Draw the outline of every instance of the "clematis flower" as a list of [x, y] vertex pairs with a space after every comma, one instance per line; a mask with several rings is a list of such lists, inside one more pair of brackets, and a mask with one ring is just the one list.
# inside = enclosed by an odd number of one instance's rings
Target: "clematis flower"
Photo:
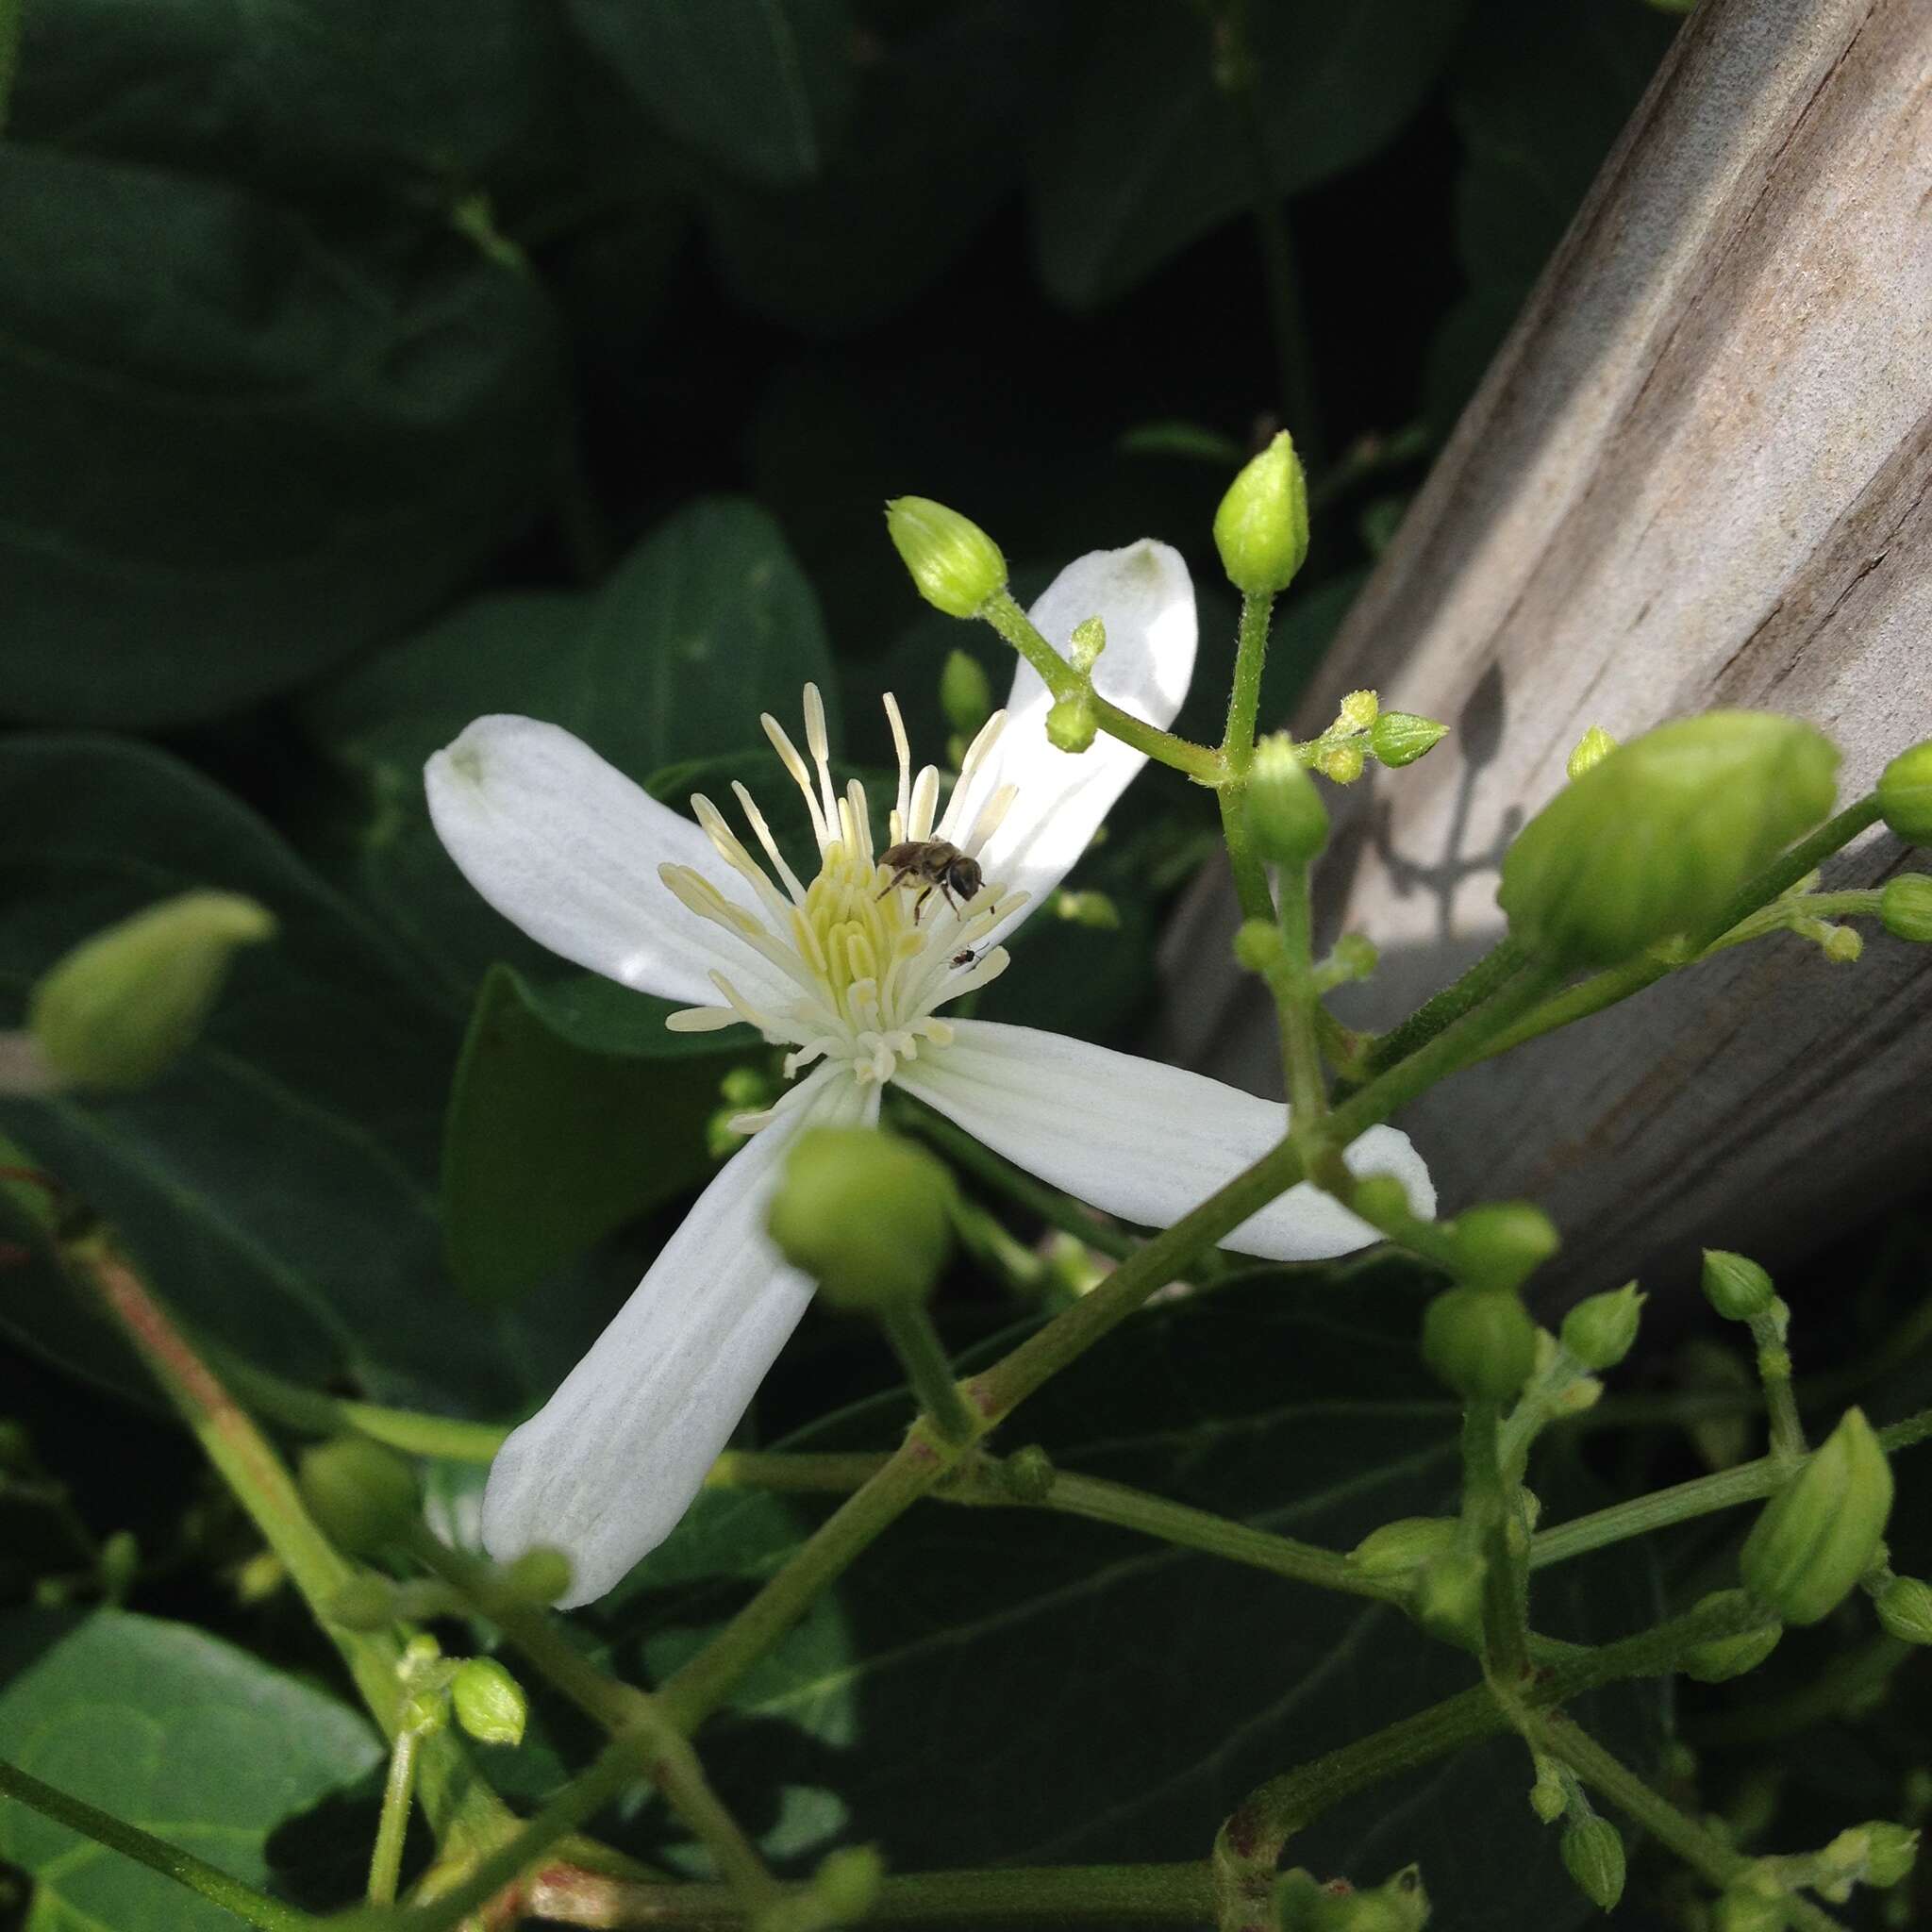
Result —
[[[778, 1103], [734, 1124], [753, 1137], [721, 1170], [615, 1319], [542, 1409], [510, 1435], [491, 1467], [481, 1517], [485, 1546], [501, 1560], [540, 1543], [561, 1547], [573, 1563], [573, 1604], [601, 1596], [676, 1525], [808, 1303], [812, 1283], [783, 1261], [765, 1234], [766, 1205], [787, 1143], [807, 1124], [872, 1124], [893, 1083], [1056, 1188], [1143, 1224], [1167, 1225], [1280, 1141], [1286, 1108], [1194, 1074], [1028, 1027], [942, 1016], [945, 1006], [1007, 970], [1004, 940], [1072, 867], [1144, 757], [1110, 737], [1074, 756], [1047, 742], [1048, 691], [1023, 661], [1008, 702], [973, 741], [943, 803], [939, 771], [915, 768], [896, 703], [884, 699], [899, 759], [890, 824], [875, 829], [860, 785], [836, 787], [820, 693], [806, 687], [804, 751], [770, 715], [763, 729], [808, 808], [820, 857], [817, 875], [802, 879], [787, 862], [748, 790], [732, 785], [750, 843], [709, 798], [693, 796], [690, 819], [658, 803], [562, 728], [513, 715], [480, 718], [427, 764], [427, 794], [438, 834], [466, 876], [495, 908], [553, 952], [633, 988], [687, 1003], [667, 1024], [683, 1031], [746, 1025], [790, 1050]], [[1044, 636], [1064, 649], [1076, 623], [1099, 615], [1108, 640], [1094, 676], [1103, 696], [1163, 728], [1178, 711], [1192, 669], [1197, 629], [1191, 581], [1175, 551], [1148, 541], [1079, 558], [1057, 578], [1031, 613]], [[1240, 1225], [1226, 1244], [1272, 1259], [1331, 1257], [1376, 1238], [1325, 1194], [1301, 1185]], [[982, 882], [971, 895], [893, 876], [878, 860], [888, 845], [939, 839], [977, 861]], [[1433, 1211], [1433, 1187], [1406, 1135], [1378, 1126], [1347, 1152], [1352, 1169], [1397, 1175], [1419, 1213]]]

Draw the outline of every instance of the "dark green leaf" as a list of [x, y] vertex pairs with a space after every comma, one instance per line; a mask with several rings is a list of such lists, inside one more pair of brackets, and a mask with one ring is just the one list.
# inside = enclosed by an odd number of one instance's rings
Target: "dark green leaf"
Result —
[[[315, 1385], [344, 1376], [378, 1396], [495, 1414], [513, 1410], [551, 1385], [595, 1323], [575, 1283], [524, 1317], [484, 1324], [442, 1274], [434, 1176], [445, 1091], [460, 1041], [457, 1019], [429, 1003], [377, 929], [312, 877], [263, 824], [200, 777], [158, 752], [106, 740], [18, 738], [0, 748], [0, 1001], [14, 1024], [33, 981], [66, 947], [137, 908], [192, 886], [238, 890], [262, 902], [279, 922], [275, 942], [244, 952], [199, 1044], [151, 1089], [137, 1093], [0, 1102], [0, 1128], [112, 1225], [162, 1294], [188, 1319], [253, 1358]], [[76, 1322], [70, 1305], [0, 1277], [6, 1323], [84, 1374], [114, 1373], [96, 1332]]]
[[445, 1131], [442, 1175], [447, 1256], [458, 1283], [483, 1301], [508, 1301], [529, 1289], [612, 1229], [697, 1183], [710, 1169], [705, 1127], [720, 1105], [719, 1080], [733, 1058], [708, 1036], [666, 1036], [700, 1043], [698, 1056], [647, 1058], [585, 1050], [558, 1035], [514, 970], [499, 964], [486, 976], [458, 1066]]
[[820, 172], [848, 107], [852, 89], [853, 27], [845, 0], [571, 0], [570, 12], [583, 37], [664, 130], [752, 181], [776, 186], [810, 178]]
[[1430, 420], [1444, 433], [1469, 397], [1669, 45], [1677, 24], [1656, 9], [1620, 0], [1584, 0], [1557, 8], [1530, 0], [1495, 0], [1477, 10], [1454, 74], [1450, 104], [1467, 152], [1457, 192], [1457, 233], [1470, 289], [1440, 329], [1431, 351], [1428, 388]]
[[818, 181], [782, 197], [720, 181], [707, 196], [712, 235], [725, 277], [747, 307], [799, 328], [842, 332], [884, 321], [920, 294], [968, 247], [1020, 175], [1023, 142], [1015, 137], [1034, 111], [1051, 42], [1045, 9], [1015, 9], [995, 0], [913, 24], [912, 32], [875, 46], [861, 74], [854, 125]]
[[[0, 1754], [30, 1774], [153, 1834], [261, 1889], [269, 1886], [267, 1840], [277, 1826], [369, 1772], [382, 1753], [369, 1724], [334, 1699], [188, 1625], [104, 1609], [83, 1621], [43, 1613], [15, 1614], [0, 1629]], [[178, 1932], [234, 1932], [235, 1919], [178, 1885], [21, 1806], [0, 1805], [0, 1855], [34, 1878], [34, 1896], [23, 1932], [148, 1927]]]
[[66, 0], [27, 8], [11, 130], [27, 141], [218, 176], [320, 205], [347, 186], [373, 184], [445, 192], [497, 166], [556, 106], [563, 79], [555, 33], [539, 0]]
[[567, 1012], [552, 1008], [550, 990], [564, 969], [483, 904], [442, 851], [426, 816], [421, 774], [425, 760], [477, 716], [508, 710], [562, 724], [640, 781], [675, 764], [735, 752], [731, 769], [781, 811], [791, 788], [763, 741], [758, 715], [767, 708], [796, 724], [803, 684], [820, 682], [836, 723], [837, 696], [816, 599], [770, 518], [741, 498], [693, 502], [633, 551], [596, 596], [523, 595], [480, 599], [413, 641], [372, 659], [309, 702], [308, 724], [360, 792], [347, 863], [358, 891], [413, 946], [451, 996], [467, 1006], [486, 966], [499, 958], [516, 965], [558, 1027], [581, 1044], [634, 1052], [676, 1052], [658, 1023], [665, 1008], [627, 995], [572, 993]]
[[[1069, 1861], [1199, 1857], [1232, 1805], [1264, 1778], [1476, 1682], [1474, 1661], [1426, 1639], [1397, 1613], [1060, 1515], [923, 1505], [891, 1531], [740, 1689], [732, 1714], [708, 1731], [707, 1765], [729, 1800], [758, 1824], [774, 1856], [806, 1862], [835, 1838], [877, 1842], [894, 1869], [984, 1861]], [[1061, 1468], [1126, 1482], [1282, 1533], [1345, 1549], [1383, 1520], [1454, 1507], [1457, 1422], [1420, 1370], [1414, 1341], [1421, 1296], [1384, 1268], [1352, 1276], [1348, 1311], [1327, 1306], [1318, 1277], [1273, 1273], [1145, 1313], [1038, 1395], [1003, 1433], [1008, 1447], [1038, 1440]], [[1446, 1925], [1573, 1926], [1587, 1913], [1524, 1799], [1529, 1771], [1520, 1746], [1499, 1741], [1434, 1766], [1345, 1806], [1295, 1843], [1296, 1861], [1370, 1880], [1418, 1857]], [[781, 1559], [812, 1518], [807, 1505], [768, 1495], [709, 1491], [609, 1609], [614, 1656], [655, 1675], [672, 1667]], [[1624, 1550], [1539, 1577], [1533, 1613], [1548, 1633], [1584, 1641], [1634, 1630], [1658, 1613], [1646, 1564]], [[1576, 1708], [1625, 1754], [1646, 1762], [1658, 1742], [1661, 1704], [1647, 1689], [1584, 1700]], [[812, 1436], [815, 1447], [890, 1442], [901, 1410], [885, 1402]], [[1541, 1465], [1531, 1474], [1552, 1515], [1563, 1509], [1560, 1481]]]
[[[1185, 246], [1253, 202], [1255, 165], [1238, 104], [1214, 83], [1208, 26], [1201, 11], [1162, 0], [1118, 0], [1097, 16], [1070, 92], [1042, 128], [1034, 169], [1035, 249], [1043, 279], [1056, 299], [1074, 308], [1095, 308], [1124, 292]], [[1260, 120], [1270, 187], [1276, 194], [1296, 192], [1371, 157], [1398, 132], [1426, 95], [1451, 48], [1463, 8], [1456, 0], [1358, 0], [1352, 6], [1251, 8]]]
[[525, 509], [546, 454], [554, 406], [547, 311], [533, 286], [451, 236], [394, 265], [338, 252], [291, 215], [212, 183], [10, 145], [0, 153], [0, 413], [7, 420], [0, 491], [12, 508], [0, 538], [0, 706], [16, 718], [149, 727], [201, 718], [286, 689], [416, 617], [463, 580]]

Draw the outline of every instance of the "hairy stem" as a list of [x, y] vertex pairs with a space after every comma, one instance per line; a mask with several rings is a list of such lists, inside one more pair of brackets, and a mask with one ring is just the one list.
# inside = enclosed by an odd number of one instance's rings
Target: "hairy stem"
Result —
[[405, 1728], [393, 1740], [367, 1884], [367, 1898], [371, 1905], [388, 1905], [395, 1901], [413, 1794], [419, 1735], [415, 1730]]
[[201, 1859], [34, 1777], [5, 1761], [0, 1761], [0, 1798], [11, 1799], [165, 1876], [264, 1932], [314, 1932], [324, 1922], [263, 1893]]

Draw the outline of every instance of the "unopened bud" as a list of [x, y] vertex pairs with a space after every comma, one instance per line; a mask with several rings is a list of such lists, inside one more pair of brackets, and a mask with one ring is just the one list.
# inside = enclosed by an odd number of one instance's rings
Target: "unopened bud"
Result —
[[1896, 1640], [1917, 1645], [1932, 1645], [1932, 1585], [1914, 1576], [1893, 1576], [1879, 1591], [1874, 1601], [1874, 1608], [1882, 1627]]
[[1567, 777], [1574, 781], [1604, 759], [1609, 753], [1617, 748], [1617, 741], [1600, 726], [1591, 726], [1569, 755], [1566, 766]]
[[1837, 1835], [1816, 1857], [1818, 1877], [1813, 1881], [1824, 1895], [1841, 1903], [1857, 1884], [1883, 1890], [1897, 1884], [1909, 1874], [1916, 1860], [1920, 1835], [1909, 1827], [1890, 1821], [1880, 1820], [1850, 1827]]
[[275, 924], [269, 912], [250, 899], [226, 892], [194, 891], [164, 902], [98, 933], [64, 956], [35, 986], [28, 1001], [28, 1028], [43, 1058], [60, 1079], [77, 1086], [109, 1090], [134, 1089], [153, 1080], [193, 1043], [217, 998], [235, 949], [272, 938]]
[[448, 1696], [441, 1687], [431, 1687], [412, 1692], [405, 1699], [398, 1716], [398, 1730], [420, 1738], [436, 1735], [446, 1727], [449, 1712]]
[[505, 1588], [524, 1602], [538, 1605], [552, 1605], [569, 1592], [573, 1574], [569, 1557], [559, 1549], [540, 1544], [521, 1553], [505, 1567], [502, 1579]]
[[1343, 785], [1355, 782], [1361, 776], [1365, 766], [1365, 758], [1361, 743], [1354, 741], [1344, 741], [1323, 747], [1316, 755], [1314, 768], [1332, 782]]
[[[1783, 1634], [1782, 1624], [1768, 1622], [1760, 1627], [1727, 1637], [1713, 1639], [1686, 1652], [1682, 1667], [1686, 1674], [1702, 1683], [1720, 1683], [1747, 1674], [1765, 1661], [1776, 1647]], [[1708, 1593], [1694, 1606], [1696, 1612], [1710, 1611], [1723, 1605], [1743, 1610], [1749, 1600], [1741, 1590]]]
[[1015, 1451], [999, 1465], [1004, 1485], [1017, 1500], [1036, 1504], [1043, 1502], [1053, 1489], [1056, 1474], [1049, 1454], [1038, 1444], [1031, 1444]]
[[1097, 736], [1098, 724], [1092, 702], [1084, 691], [1055, 701], [1045, 719], [1045, 732], [1049, 742], [1060, 752], [1078, 755], [1090, 749]]
[[1287, 734], [1274, 734], [1257, 745], [1247, 789], [1246, 820], [1256, 848], [1262, 858], [1275, 864], [1303, 865], [1316, 858], [1326, 843], [1329, 828], [1328, 813], [1316, 786]]
[[1621, 1898], [1625, 1881], [1626, 1861], [1621, 1836], [1608, 1821], [1595, 1814], [1568, 1821], [1561, 1835], [1560, 1849], [1563, 1863], [1574, 1882], [1590, 1901], [1607, 1913], [1614, 1910]]
[[1327, 959], [1319, 971], [1320, 974], [1335, 984], [1364, 980], [1373, 975], [1379, 962], [1378, 948], [1364, 934], [1345, 933], [1338, 939]]
[[818, 1127], [803, 1131], [788, 1155], [768, 1211], [768, 1231], [787, 1260], [816, 1278], [828, 1304], [854, 1312], [924, 1300], [951, 1251], [953, 1183], [947, 1168], [921, 1149], [874, 1129], [860, 1127]]
[[1454, 1517], [1419, 1517], [1393, 1520], [1371, 1532], [1349, 1553], [1349, 1561], [1365, 1575], [1380, 1578], [1398, 1577], [1419, 1570], [1453, 1550], [1461, 1525]]
[[1351, 1201], [1356, 1212], [1374, 1226], [1382, 1229], [1402, 1225], [1415, 1217], [1407, 1188], [1392, 1174], [1363, 1175], [1356, 1184]]
[[1558, 1252], [1560, 1237], [1547, 1215], [1527, 1202], [1484, 1204], [1462, 1211], [1451, 1224], [1455, 1267], [1460, 1279], [1474, 1287], [1512, 1290], [1521, 1285], [1536, 1268]]
[[1342, 698], [1331, 731], [1338, 735], [1365, 731], [1374, 724], [1380, 713], [1378, 693], [1371, 690], [1357, 690], [1348, 693]]
[[1505, 858], [1497, 898], [1515, 935], [1556, 963], [1608, 965], [1622, 962], [1661, 940], [1707, 927], [1744, 882], [1832, 809], [1838, 751], [1819, 731], [1798, 721], [1762, 712], [1719, 711], [1666, 724], [1614, 751], [1556, 795], [1519, 835]]
[[1932, 740], [1927, 740], [1900, 754], [1888, 764], [1877, 782], [1876, 796], [1884, 822], [1896, 836], [1912, 845], [1932, 845]]
[[1932, 875], [1907, 874], [1890, 879], [1881, 891], [1879, 908], [1881, 921], [1888, 932], [1899, 939], [1915, 942], [1932, 942]]
[[884, 1875], [883, 1862], [877, 1851], [869, 1846], [853, 1846], [837, 1849], [826, 1856], [813, 1874], [812, 1889], [823, 1904], [832, 1926], [854, 1925], [869, 1914], [876, 1901]]
[[366, 1571], [353, 1575], [340, 1587], [325, 1607], [330, 1620], [345, 1628], [364, 1632], [381, 1630], [398, 1618], [397, 1588], [391, 1580]]
[[1074, 626], [1069, 638], [1069, 658], [1074, 669], [1084, 676], [1090, 674], [1106, 646], [1107, 639], [1104, 622], [1097, 614], [1085, 619]]
[[1441, 1292], [1430, 1301], [1424, 1318], [1422, 1350], [1428, 1366], [1446, 1386], [1467, 1400], [1507, 1401], [1520, 1391], [1535, 1366], [1536, 1326], [1514, 1291], [1461, 1287]]
[[1265, 975], [1278, 968], [1286, 958], [1286, 944], [1278, 926], [1273, 921], [1250, 920], [1244, 922], [1237, 931], [1233, 944], [1233, 953], [1238, 964], [1245, 971]]
[[1551, 1824], [1563, 1816], [1568, 1807], [1568, 1789], [1553, 1762], [1538, 1754], [1536, 1757], [1536, 1775], [1529, 1795], [1530, 1807], [1542, 1824]]
[[140, 1549], [138, 1541], [132, 1532], [124, 1529], [112, 1532], [102, 1541], [97, 1557], [98, 1573], [103, 1592], [112, 1602], [119, 1602], [125, 1598], [138, 1579], [140, 1568]]
[[1374, 1889], [1358, 1889], [1341, 1877], [1321, 1882], [1304, 1868], [1293, 1868], [1277, 1878], [1273, 1898], [1273, 1917], [1277, 1932], [1420, 1932], [1429, 1917], [1430, 1906], [1417, 1867], [1411, 1865]]
[[1447, 733], [1449, 726], [1437, 721], [1399, 711], [1385, 711], [1377, 717], [1370, 733], [1369, 747], [1374, 757], [1386, 767], [1404, 768], [1426, 755]]
[[1757, 1263], [1740, 1254], [1707, 1249], [1703, 1252], [1702, 1286], [1705, 1295], [1716, 1311], [1725, 1319], [1742, 1322], [1769, 1311], [1776, 1298], [1774, 1283], [1766, 1271]]
[[516, 1745], [522, 1741], [527, 1719], [527, 1697], [511, 1674], [493, 1657], [473, 1657], [459, 1664], [450, 1682], [450, 1695], [457, 1722], [467, 1734], [479, 1742], [491, 1745]]
[[939, 691], [941, 706], [951, 730], [969, 740], [983, 726], [994, 707], [990, 677], [976, 658], [957, 648], [948, 654], [941, 674]]
[[1417, 1575], [1407, 1606], [1418, 1623], [1433, 1636], [1478, 1654], [1482, 1646], [1482, 1602], [1487, 1567], [1482, 1557], [1473, 1551], [1454, 1550], [1425, 1565]]
[[1586, 1369], [1593, 1371], [1607, 1370], [1622, 1361], [1634, 1344], [1640, 1326], [1641, 1307], [1645, 1298], [1633, 1280], [1621, 1289], [1590, 1297], [1570, 1310], [1561, 1324], [1561, 1343], [1570, 1356]]
[[1247, 595], [1271, 595], [1287, 588], [1302, 566], [1308, 549], [1309, 530], [1306, 475], [1290, 436], [1282, 431], [1239, 473], [1218, 507], [1213, 525], [1214, 541], [1228, 580]]
[[1711, 1932], [1785, 1932], [1789, 1923], [1782, 1894], [1765, 1890], [1747, 1880], [1727, 1889], [1712, 1906]]
[[305, 1501], [325, 1534], [344, 1549], [356, 1554], [377, 1554], [404, 1538], [419, 1521], [420, 1502], [416, 1474], [407, 1460], [395, 1452], [363, 1437], [343, 1437], [308, 1450], [300, 1461], [300, 1486]]
[[1871, 1564], [1884, 1533], [1893, 1495], [1893, 1481], [1887, 1457], [1860, 1409], [1854, 1407], [1787, 1486], [1766, 1507], [1746, 1540], [1740, 1560], [1744, 1586], [1774, 1608], [1784, 1622], [1802, 1625], [1819, 1623], [1855, 1588]]
[[1007, 564], [997, 545], [975, 524], [946, 507], [924, 497], [905, 496], [887, 503], [888, 533], [922, 596], [938, 609], [957, 618], [973, 618], [1008, 581]]

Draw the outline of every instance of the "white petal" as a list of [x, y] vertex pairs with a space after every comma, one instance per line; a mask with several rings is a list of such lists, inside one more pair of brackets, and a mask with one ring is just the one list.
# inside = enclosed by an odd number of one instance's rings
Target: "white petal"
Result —
[[439, 837], [472, 885], [494, 908], [550, 951], [628, 986], [688, 1004], [716, 1005], [709, 969], [724, 964], [755, 1005], [791, 999], [785, 981], [739, 941], [680, 905], [658, 875], [666, 862], [691, 866], [732, 897], [737, 882], [701, 828], [658, 802], [563, 728], [519, 716], [479, 717], [425, 767], [428, 805]]
[[492, 1462], [482, 1506], [482, 1537], [490, 1555], [503, 1562], [538, 1544], [561, 1548], [573, 1565], [567, 1607], [605, 1595], [678, 1524], [810, 1300], [811, 1280], [784, 1262], [765, 1233], [764, 1222], [775, 1169], [802, 1124], [876, 1117], [877, 1095], [825, 1068], [812, 1103], [789, 1110], [733, 1157], [711, 1183], [614, 1319], [541, 1411], [512, 1433]]
[[[1015, 801], [979, 856], [988, 876], [1033, 896], [1028, 910], [1038, 907], [1083, 853], [1108, 808], [1146, 761], [1143, 755], [1104, 733], [1081, 755], [1062, 753], [1047, 742], [1044, 721], [1053, 702], [1038, 674], [1023, 658], [1017, 667], [1003, 734], [964, 796], [950, 800], [940, 835], [958, 841], [1000, 786], [1016, 787]], [[1033, 607], [1031, 616], [1046, 639], [1065, 654], [1074, 625], [1097, 614], [1106, 627], [1107, 645], [1094, 669], [1095, 690], [1109, 701], [1163, 729], [1173, 721], [1186, 694], [1194, 661], [1197, 628], [1192, 585], [1181, 556], [1168, 545], [1146, 540], [1123, 549], [1091, 553], [1065, 568]], [[1000, 927], [995, 941], [1011, 930], [1016, 919]]]
[[[1137, 1224], [1168, 1226], [1275, 1144], [1285, 1132], [1287, 1109], [1198, 1074], [1035, 1029], [970, 1020], [958, 1022], [952, 1046], [900, 1069], [897, 1082], [997, 1152], [1071, 1194]], [[1281, 1260], [1324, 1258], [1350, 1252], [1380, 1239], [1374, 1230], [1310, 1185], [1301, 1184], [1243, 1223], [1223, 1243], [1239, 1251]], [[1433, 1216], [1436, 1194], [1425, 1167], [1405, 1134], [1382, 1125], [1360, 1136], [1344, 1157], [1353, 1172], [1392, 1174], [1403, 1182], [1415, 1212]]]

